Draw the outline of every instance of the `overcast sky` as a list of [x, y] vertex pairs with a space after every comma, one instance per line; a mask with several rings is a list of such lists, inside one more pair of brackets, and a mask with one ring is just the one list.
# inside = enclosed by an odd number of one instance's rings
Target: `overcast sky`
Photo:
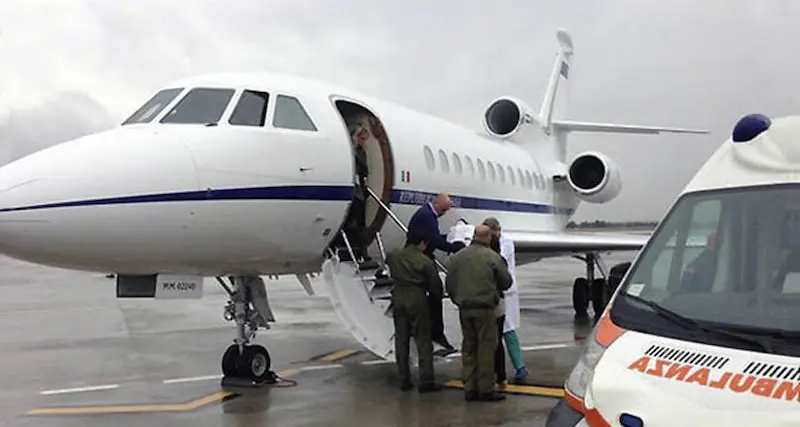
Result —
[[597, 148], [618, 161], [624, 181], [622, 194], [608, 205], [581, 205], [576, 219], [658, 219], [691, 176], [730, 133], [733, 123], [749, 111], [781, 116], [798, 110], [800, 62], [794, 53], [800, 2], [793, 0], [606, 0], [495, 1], [491, 2], [420, 1], [172, 0], [1, 0], [0, 11], [0, 156], [7, 160], [86, 133], [115, 125], [170, 80], [195, 73], [262, 70], [293, 73], [344, 85], [480, 130], [482, 113], [492, 98], [505, 94], [517, 95], [538, 109], [552, 64], [556, 28], [565, 27], [572, 33], [576, 49], [569, 108], [569, 119], [706, 128], [714, 132], [708, 136], [616, 136], [572, 135], [569, 154]]

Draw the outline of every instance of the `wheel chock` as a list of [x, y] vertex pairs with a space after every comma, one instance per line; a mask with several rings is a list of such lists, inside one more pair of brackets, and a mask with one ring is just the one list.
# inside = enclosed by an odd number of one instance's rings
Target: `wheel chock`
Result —
[[223, 376], [221, 380], [221, 386], [226, 387], [251, 388], [259, 388], [268, 385], [277, 384], [279, 379], [277, 375], [274, 371], [270, 371], [266, 380], [262, 382], [258, 382], [246, 377]]

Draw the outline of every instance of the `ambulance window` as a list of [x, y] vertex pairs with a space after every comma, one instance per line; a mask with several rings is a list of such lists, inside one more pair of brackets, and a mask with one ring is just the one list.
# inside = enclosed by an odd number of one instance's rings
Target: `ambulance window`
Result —
[[[682, 274], [687, 268], [691, 268], [690, 264], [711, 244], [720, 221], [720, 200], [704, 200], [695, 204], [691, 210], [689, 221], [684, 232], [685, 236], [679, 236], [678, 229], [673, 229], [667, 242], [659, 257], [655, 258], [652, 269], [652, 273], [648, 280], [651, 285], [649, 289], [655, 296], [668, 289], [679, 287]], [[708, 286], [712, 286], [718, 269], [703, 278], [709, 281]]]
[[245, 90], [242, 94], [229, 120], [229, 124], [234, 125], [255, 126], [264, 127], [268, 104], [269, 94], [264, 92]]
[[[748, 331], [764, 340], [772, 339], [764, 331], [788, 330], [800, 338], [800, 214], [800, 184], [774, 184], [767, 186], [757, 186], [690, 193], [682, 196], [663, 220], [630, 269], [611, 310], [611, 314], [620, 327], [651, 333], [667, 334], [676, 338], [729, 346], [755, 351], [767, 351], [757, 342], [715, 332], [699, 333], [692, 322], [686, 322], [659, 311], [653, 304], [694, 322], [702, 328]], [[775, 354], [797, 354], [800, 339], [792, 337], [774, 344]]]
[[278, 128], [309, 131], [317, 131], [316, 127], [297, 98], [281, 95], [277, 95], [275, 111], [273, 121], [273, 125]]
[[121, 125], [143, 123], [148, 123], [156, 116], [171, 102], [182, 92], [183, 88], [172, 88], [170, 89], [165, 89], [157, 93], [138, 109], [127, 119]]
[[213, 88], [196, 88], [189, 91], [178, 103], [160, 122], [165, 123], [192, 124], [214, 124], [218, 123], [231, 99], [235, 92], [235, 89]]

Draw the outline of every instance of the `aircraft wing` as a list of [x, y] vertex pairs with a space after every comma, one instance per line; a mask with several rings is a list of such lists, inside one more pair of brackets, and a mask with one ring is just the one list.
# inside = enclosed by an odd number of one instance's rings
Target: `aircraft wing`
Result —
[[583, 254], [587, 252], [626, 251], [637, 251], [642, 248], [649, 238], [650, 233], [640, 234], [629, 234], [605, 232], [515, 232], [509, 230], [503, 232], [515, 241], [515, 252], [522, 254], [538, 254], [543, 257], [550, 256], [559, 256], [571, 254]]

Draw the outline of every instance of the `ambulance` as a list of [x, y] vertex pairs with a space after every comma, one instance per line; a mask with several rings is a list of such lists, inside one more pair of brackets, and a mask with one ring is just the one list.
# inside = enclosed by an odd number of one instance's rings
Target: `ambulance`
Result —
[[669, 209], [624, 276], [583, 347], [579, 360], [564, 383], [565, 396], [549, 414], [546, 427], [692, 427], [733, 427], [800, 426], [800, 116], [771, 118], [758, 114], [743, 116], [735, 125], [731, 136], [704, 164]]

